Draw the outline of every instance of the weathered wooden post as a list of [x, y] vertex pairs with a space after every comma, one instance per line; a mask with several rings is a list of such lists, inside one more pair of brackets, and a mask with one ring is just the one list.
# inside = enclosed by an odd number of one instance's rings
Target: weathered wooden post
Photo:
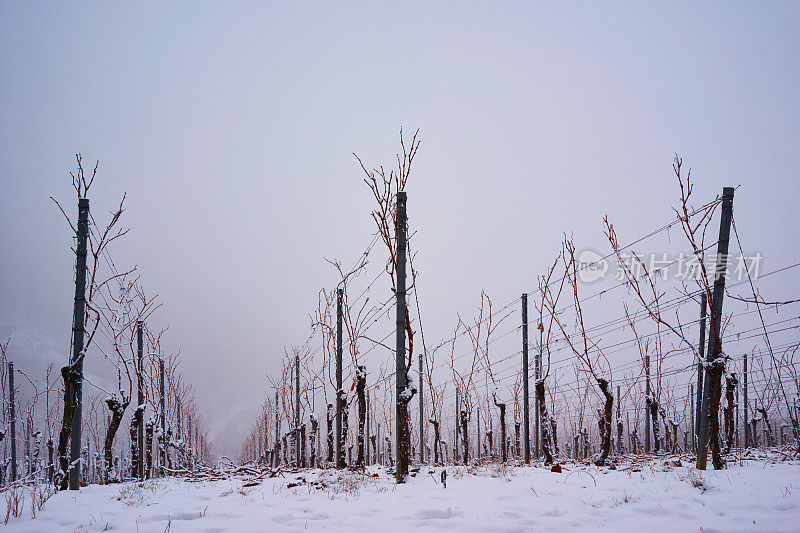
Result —
[[623, 452], [623, 431], [621, 417], [621, 402], [620, 385], [617, 385], [617, 411], [616, 415], [617, 427], [617, 453], [621, 455]]
[[743, 353], [743, 395], [744, 405], [743, 409], [744, 419], [744, 449], [750, 446], [749, 416], [748, 395], [748, 358], [747, 353]]
[[424, 463], [424, 409], [423, 396], [423, 354], [419, 354], [419, 432], [419, 450], [420, 464]]
[[[137, 409], [144, 407], [143, 376], [143, 323], [137, 320], [137, 366], [138, 388], [138, 400]], [[135, 475], [141, 479], [144, 477], [144, 412], [142, 411], [141, 419], [138, 425], [136, 434], [138, 449], [137, 453], [138, 459], [138, 467]]]
[[295, 453], [297, 460], [298, 469], [304, 462], [304, 457], [301, 458], [301, 441], [304, 441], [300, 433], [300, 376], [299, 378], [300, 370], [300, 362], [299, 355], [295, 354], [295, 397], [296, 401], [295, 424], [294, 432], [295, 434]]
[[482, 442], [480, 424], [480, 407], [478, 404], [477, 409], [477, 432], [476, 445], [477, 451], [476, 449], [476, 454], [479, 460], [481, 458], [482, 452], [481, 444]]
[[11, 451], [11, 481], [14, 482], [17, 478], [17, 465], [16, 442], [17, 438], [16, 427], [16, 422], [14, 380], [14, 363], [9, 360], [8, 365], [9, 399], [10, 417], [10, 436], [9, 436]]
[[646, 383], [646, 398], [645, 421], [645, 452], [650, 453], [650, 427], [651, 423], [650, 418], [650, 402], [652, 401], [651, 397], [650, 382], [650, 359], [649, 354], [645, 354], [645, 361]]
[[690, 403], [690, 425], [692, 437], [691, 447], [691, 451], [695, 453], [696, 447], [696, 433], [695, 412], [694, 389], [694, 384], [690, 382], [690, 389], [689, 393]]
[[162, 357], [159, 360], [160, 381], [159, 385], [160, 391], [161, 430], [161, 434], [158, 440], [160, 450], [160, 454], [159, 454], [162, 473], [164, 476], [166, 465], [166, 415], [165, 392], [165, 380], [164, 361]]
[[342, 312], [343, 289], [339, 288], [337, 291], [337, 313], [336, 336], [336, 387], [337, 385], [336, 397], [336, 468], [345, 468], [345, 447], [342, 441], [342, 414], [344, 398], [343, 399], [342, 380]]
[[459, 442], [459, 398], [460, 392], [459, 388], [456, 388], [455, 402], [454, 411], [454, 417], [455, 423], [453, 455], [454, 459], [454, 463], [457, 463], [458, 456]]
[[[734, 188], [729, 186], [723, 189], [719, 236], [717, 244], [716, 266], [714, 272], [714, 283], [711, 304], [711, 325], [708, 343], [707, 362], [711, 365], [717, 364], [716, 360], [721, 352], [721, 316], [723, 305], [728, 259], [728, 248], [733, 206]], [[710, 432], [717, 442], [713, 442], [711, 446], [718, 447], [718, 410], [721, 391], [721, 378], [723, 366], [712, 367], [705, 374], [700, 430], [696, 468], [703, 471], [706, 467], [709, 438]], [[718, 458], [714, 453], [715, 468], [721, 468]]]
[[[523, 390], [523, 426], [524, 448], [524, 463], [530, 464], [530, 436], [529, 413], [529, 373], [528, 350], [528, 338], [527, 293], [522, 293], [521, 297], [522, 301], [522, 368]], [[536, 425], [538, 428], [539, 418], [538, 409], [535, 414]]]
[[693, 428], [695, 442], [699, 433], [699, 426], [700, 422], [703, 392], [704, 372], [705, 345], [707, 302], [707, 297], [704, 291], [701, 295], [700, 320], [700, 336], [698, 353], [699, 355], [697, 365], [697, 393], [696, 418], [693, 418], [696, 424]]
[[395, 476], [397, 483], [404, 483], [408, 474], [410, 446], [410, 435], [408, 435], [408, 402], [411, 397], [405, 398], [408, 381], [406, 373], [406, 285], [407, 219], [406, 214], [407, 196], [405, 191], [397, 191], [396, 257], [397, 262], [396, 271], [396, 371], [395, 375], [396, 387], [395, 401], [396, 409], [395, 433], [397, 461], [396, 463]]
[[80, 198], [78, 204], [78, 213], [76, 259], [75, 288], [73, 322], [72, 351], [70, 363], [78, 377], [75, 386], [75, 401], [70, 433], [71, 438], [70, 449], [69, 490], [80, 490], [80, 473], [79, 462], [81, 449], [82, 403], [83, 354], [84, 348], [86, 267], [87, 253], [89, 201], [87, 198]]
[[279, 411], [278, 406], [279, 394], [276, 388], [275, 397], [275, 430], [274, 461], [276, 467], [280, 465], [280, 426]]

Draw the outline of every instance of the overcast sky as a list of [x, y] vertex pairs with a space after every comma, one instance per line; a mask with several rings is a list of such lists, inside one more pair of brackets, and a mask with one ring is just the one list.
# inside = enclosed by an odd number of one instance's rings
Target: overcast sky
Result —
[[[735, 202], [740, 235], [772, 267], [796, 262], [800, 158], [800, 7], [794, 2], [646, 3], [583, 2], [559, 7], [525, 2], [315, 3], [174, 2], [153, 4], [3, 2], [0, 11], [0, 153], [3, 164], [0, 204], [0, 336], [36, 337], [36, 348], [17, 345], [17, 359], [64, 358], [71, 323], [74, 261], [68, 229], [48, 196], [74, 204], [69, 175], [76, 151], [101, 164], [91, 198], [94, 216], [113, 209], [124, 191], [128, 196], [124, 221], [133, 230], [111, 250], [118, 265], [139, 265], [143, 284], [165, 303], [154, 320], [171, 324], [166, 345], [183, 352], [186, 376], [195, 384], [205, 416], [215, 431], [257, 409], [286, 344], [304, 342], [319, 288], [335, 283], [335, 273], [322, 257], [352, 262], [372, 239], [371, 198], [352, 153], [373, 164], [392, 164], [400, 128], [419, 129], [422, 142], [408, 190], [408, 211], [415, 236], [421, 305], [428, 337], [441, 339], [454, 327], [456, 312], [471, 314], [484, 288], [501, 304], [536, 286], [535, 276], [551, 261], [564, 231], [573, 232], [579, 246], [605, 251], [601, 218], [608, 212], [625, 236], [669, 222], [677, 194], [670, 163], [677, 151], [693, 169], [699, 203], [718, 195], [724, 185], [740, 186]], [[786, 279], [795, 294], [800, 286], [794, 276]]]

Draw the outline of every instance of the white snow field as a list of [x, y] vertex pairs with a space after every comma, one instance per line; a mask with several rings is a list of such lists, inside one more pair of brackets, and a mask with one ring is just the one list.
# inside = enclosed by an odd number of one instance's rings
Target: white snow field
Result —
[[607, 531], [667, 532], [679, 531], [728, 532], [743, 531], [800, 532], [800, 463], [756, 460], [730, 464], [726, 470], [697, 472], [684, 461], [680, 467], [662, 459], [639, 465], [622, 463], [615, 469], [566, 463], [561, 474], [539, 467], [448, 467], [447, 488], [438, 483], [441, 468], [424, 468], [405, 485], [397, 485], [381, 467], [370, 468], [369, 475], [318, 470], [288, 473], [249, 484], [240, 477], [210, 482], [189, 482], [170, 479], [83, 488], [79, 494], [67, 491], [52, 496], [43, 511], [8, 521], [7, 532], [88, 531], [142, 532], [357, 531]]

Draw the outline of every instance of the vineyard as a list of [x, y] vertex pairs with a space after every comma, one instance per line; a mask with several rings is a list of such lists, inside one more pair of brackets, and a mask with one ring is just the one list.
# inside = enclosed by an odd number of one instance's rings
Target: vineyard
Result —
[[[122, 226], [125, 196], [105, 224], [98, 224], [89, 209], [88, 193], [97, 175], [98, 163], [89, 177], [78, 154], [72, 179], [79, 206], [75, 224], [57, 199], [53, 200], [74, 236], [76, 261], [74, 320], [70, 362], [56, 374], [50, 365], [42, 381], [6, 359], [10, 338], [2, 346], [3, 416], [10, 431], [3, 433], [2, 489], [7, 501], [6, 521], [43, 512], [55, 492], [121, 484], [118, 499], [135, 507], [175, 491], [174, 483], [229, 485], [245, 497], [251, 494], [324, 494], [329, 500], [398, 491], [398, 486], [450, 488], [448, 502], [466, 505], [454, 487], [499, 483], [542, 485], [551, 497], [556, 489], [587, 489], [588, 481], [616, 494], [626, 478], [637, 484], [662, 483], [668, 493], [690, 486], [704, 493], [720, 476], [704, 477], [703, 471], [748, 471], [756, 461], [773, 467], [788, 497], [800, 452], [797, 300], [769, 297], [800, 262], [762, 271], [759, 257], [741, 244], [733, 208], [734, 188], [724, 188], [721, 196], [694, 203], [692, 176], [677, 155], [673, 165], [677, 202], [672, 219], [632, 239], [620, 238], [609, 215], [602, 220], [609, 253], [581, 252], [567, 233], [548, 268], [536, 277], [534, 288], [500, 305], [481, 291], [473, 315], [457, 313], [444, 339], [426, 340], [420, 302], [425, 298], [423, 264], [415, 263], [414, 228], [406, 191], [420, 144], [419, 132], [406, 139], [401, 129], [396, 168], [369, 167], [355, 157], [374, 202], [370, 214], [376, 230], [356, 262], [327, 259], [340, 282], [320, 290], [304, 343], [287, 345], [279, 374], [268, 377], [271, 389], [237, 458], [212, 456], [193, 388], [180, 374], [180, 353], [167, 355], [161, 347], [167, 327], [155, 330], [159, 299], [146, 292], [136, 268], [118, 267], [110, 252], [128, 233]], [[91, 380], [84, 364], [88, 353], [116, 377], [117, 388], [108, 390]], [[506, 508], [501, 506], [471, 517], [450, 507], [418, 518], [457, 518], [463, 528]], [[672, 250], [649, 260], [643, 248], [665, 235]], [[155, 522], [181, 520], [181, 512], [153, 517]], [[574, 524], [596, 523], [589, 517]]]
[[800, 258], [796, 243], [798, 176], [800, 5], [729, 3], [408, 3], [178, 2], [158, 4], [24, 2], [0, 5], [0, 129], [3, 172], [0, 307], [0, 523], [10, 532], [73, 531], [498, 531], [795, 532], [800, 521]]
[[[342, 281], [329, 289], [321, 289], [307, 341], [287, 347], [281, 374], [270, 377], [275, 396], [267, 397], [237, 460], [271, 466], [362, 468], [376, 463], [395, 469], [399, 484], [407, 477], [409, 461], [435, 465], [484, 462], [557, 464], [561, 458], [590, 460], [604, 467], [612, 456], [695, 453], [697, 469], [705, 469], [709, 452], [715, 469], [723, 469], [728, 457], [745, 449], [782, 447], [789, 457], [797, 453], [797, 356], [798, 300], [765, 297], [799, 266], [800, 262], [760, 271], [759, 257], [741, 246], [733, 214], [734, 188], [694, 206], [691, 179], [680, 158], [675, 159], [676, 196], [675, 219], [627, 241], [617, 235], [610, 216], [603, 221], [610, 255], [583, 262], [571, 237], [566, 236], [549, 269], [536, 277], [538, 287], [498, 306], [486, 292], [476, 296], [477, 309], [472, 317], [458, 315], [448, 337], [426, 343], [419, 304], [423, 266], [413, 264], [413, 228], [405, 228], [404, 190], [418, 145], [416, 135], [398, 156], [398, 167], [389, 173], [360, 166], [377, 203], [372, 213], [378, 231], [352, 269], [330, 260]], [[649, 262], [641, 249], [671, 230], [674, 252]], [[583, 275], [609, 266], [609, 260], [619, 272], [600, 287], [582, 281]], [[404, 285], [406, 256], [411, 274], [408, 289]]]

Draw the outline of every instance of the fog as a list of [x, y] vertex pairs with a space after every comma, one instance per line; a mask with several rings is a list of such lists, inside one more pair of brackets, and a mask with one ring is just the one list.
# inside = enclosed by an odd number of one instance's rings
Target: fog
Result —
[[[170, 327], [164, 341], [168, 351], [182, 351], [185, 376], [193, 385], [219, 454], [236, 451], [262, 401], [287, 345], [304, 343], [320, 288], [334, 286], [338, 275], [325, 258], [354, 263], [374, 235], [373, 201], [353, 152], [371, 165], [393, 166], [401, 126], [408, 135], [419, 127], [421, 144], [407, 192], [425, 336], [435, 340], [451, 335], [457, 313], [471, 317], [484, 288], [499, 306], [536, 287], [536, 277], [551, 263], [565, 231], [582, 247], [608, 253], [601, 218], [609, 213], [620, 233], [632, 239], [673, 219], [678, 193], [671, 165], [676, 152], [692, 170], [699, 204], [712, 199], [726, 186], [736, 186], [736, 222], [745, 247], [763, 254], [766, 269], [796, 262], [800, 153], [800, 58], [800, 6], [790, 3], [581, 4], [553, 7], [511, 2], [484, 4], [410, 2], [377, 6], [372, 3], [183, 3], [125, 5], [6, 2], [0, 8], [0, 158], [2, 162], [0, 294], [0, 338], [12, 337], [10, 352], [20, 366], [66, 360], [72, 313], [74, 257], [69, 229], [50, 195], [76, 213], [69, 175], [77, 152], [100, 164], [91, 199], [94, 216], [112, 211], [127, 192], [124, 224], [132, 230], [111, 249], [116, 264], [138, 267], [143, 285], [164, 303], [153, 320]], [[783, 278], [786, 299], [799, 295], [796, 274]], [[86, 372], [103, 374], [99, 354], [89, 355]], [[375, 288], [377, 299], [389, 296], [388, 281]], [[387, 252], [377, 248], [371, 261], [380, 266]]]

